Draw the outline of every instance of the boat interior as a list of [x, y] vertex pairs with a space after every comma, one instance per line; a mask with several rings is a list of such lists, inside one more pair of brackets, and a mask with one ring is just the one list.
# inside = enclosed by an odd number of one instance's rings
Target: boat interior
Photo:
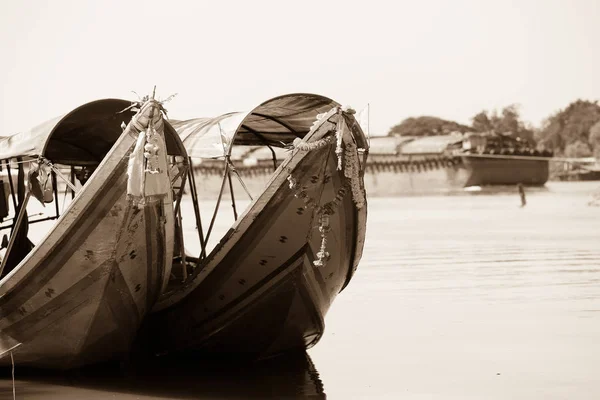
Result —
[[[85, 104], [66, 115], [47, 122], [28, 131], [0, 138], [0, 220], [1, 250], [0, 279], [6, 278], [21, 262], [34, 247], [39, 244], [57, 221], [68, 209], [73, 199], [86, 187], [86, 183], [93, 175], [95, 170], [104, 159], [123, 132], [123, 125], [129, 122], [135, 113], [131, 108], [132, 102], [118, 99], [104, 99]], [[182, 166], [185, 152], [172, 127], [165, 124], [165, 139], [171, 167]]]

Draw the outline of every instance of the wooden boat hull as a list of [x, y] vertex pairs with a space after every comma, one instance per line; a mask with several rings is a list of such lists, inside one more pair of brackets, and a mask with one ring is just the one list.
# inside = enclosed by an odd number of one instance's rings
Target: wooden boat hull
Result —
[[469, 173], [469, 177], [464, 186], [509, 185], [515, 185], [519, 183], [531, 186], [543, 186], [547, 181], [549, 177], [549, 160], [498, 159], [479, 157], [462, 157], [463, 163], [466, 169]]
[[577, 171], [572, 171], [565, 173], [557, 175], [558, 180], [565, 181], [595, 181], [600, 180], [600, 170], [579, 170]]
[[16, 364], [37, 367], [63, 369], [109, 360], [124, 356], [128, 351], [141, 322], [165, 286], [170, 269], [173, 249], [173, 220], [171, 199], [148, 204], [140, 208], [134, 206], [127, 196], [127, 162], [136, 140], [130, 135], [122, 135], [88, 182], [45, 238], [0, 285], [0, 366], [11, 364], [10, 351]]
[[[342, 171], [338, 171], [334, 142], [322, 148], [307, 152], [295, 151], [278, 169], [262, 194], [236, 223], [213, 252], [190, 285], [177, 294], [169, 296], [157, 305], [163, 309], [150, 315], [139, 343], [143, 346], [149, 346], [155, 353], [172, 352], [234, 353], [253, 357], [263, 357], [296, 348], [307, 348], [317, 343], [323, 333], [325, 316], [336, 296], [350, 280], [362, 255], [366, 221], [366, 205], [357, 209], [350, 190], [342, 197], [336, 210], [330, 217], [327, 244], [329, 258], [323, 266], [315, 266], [321, 244], [317, 209], [334, 200], [343, 187], [349, 187]], [[317, 206], [307, 207], [308, 198]]]

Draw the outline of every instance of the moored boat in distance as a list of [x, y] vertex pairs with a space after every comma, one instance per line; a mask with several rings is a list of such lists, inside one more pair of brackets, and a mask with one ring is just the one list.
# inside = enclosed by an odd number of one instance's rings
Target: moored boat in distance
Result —
[[549, 178], [549, 159], [554, 155], [549, 151], [538, 151], [528, 142], [518, 137], [514, 138], [508, 135], [486, 134], [467, 134], [462, 142], [462, 148], [450, 150], [453, 155], [461, 157], [463, 166], [468, 172], [468, 179], [464, 187], [475, 186], [513, 185], [520, 184], [531, 186], [543, 186]]
[[557, 172], [555, 172], [557, 179], [563, 181], [587, 181], [600, 180], [600, 163], [595, 157], [587, 157], [585, 158], [575, 158], [562, 162], [562, 168], [559, 167]]
[[[94, 101], [31, 130], [0, 139], [0, 158], [12, 189], [11, 213], [5, 208], [2, 230], [11, 230], [2, 247], [6, 247], [0, 268], [0, 366], [10, 365], [65, 369], [125, 357], [143, 319], [167, 284], [172, 261], [174, 234], [174, 202], [178, 201], [180, 192], [174, 194], [171, 182], [173, 169], [186, 169], [188, 156], [178, 135], [163, 119], [162, 104], [150, 97], [136, 103], [114, 99]], [[50, 216], [33, 218], [39, 210]], [[16, 181], [10, 174], [18, 169]]]
[[407, 194], [458, 193], [469, 187], [491, 187], [516, 185], [520, 183], [527, 186], [543, 186], [549, 178], [549, 162], [553, 156], [552, 152], [534, 150], [531, 144], [519, 138], [513, 138], [507, 135], [485, 134], [457, 134], [420, 137], [375, 137], [371, 139], [373, 146], [370, 156], [365, 177], [365, 184], [369, 193], [382, 196]]
[[[211, 119], [197, 119], [172, 123], [182, 138], [190, 156], [203, 158], [202, 165], [211, 160], [220, 160], [222, 179], [214, 214], [224, 193], [229, 191], [235, 222], [211, 251], [206, 247], [214, 225], [214, 215], [209, 225], [200, 221], [198, 210], [202, 205], [193, 183], [189, 188], [195, 205], [199, 238], [202, 246], [197, 257], [183, 254], [182, 267], [174, 263], [174, 273], [179, 274], [159, 300], [141, 331], [140, 346], [155, 353], [200, 352], [206, 354], [233, 354], [256, 358], [275, 354], [296, 348], [307, 348], [317, 343], [323, 333], [325, 316], [337, 294], [349, 283], [361, 259], [366, 227], [366, 204], [363, 177], [368, 148], [367, 141], [351, 110], [345, 110], [332, 100], [318, 95], [292, 94], [269, 100], [247, 113], [234, 113]], [[231, 153], [246, 146], [263, 146], [272, 156], [272, 173], [267, 183], [253, 198], [249, 206], [238, 216], [236, 202], [248, 187], [231, 162]], [[284, 159], [276, 148], [289, 150]], [[198, 177], [200, 190], [204, 181]]]

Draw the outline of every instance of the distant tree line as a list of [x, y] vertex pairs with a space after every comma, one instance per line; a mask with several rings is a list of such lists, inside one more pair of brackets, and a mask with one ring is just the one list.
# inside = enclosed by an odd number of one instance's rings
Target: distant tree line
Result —
[[490, 112], [484, 110], [472, 117], [470, 126], [432, 116], [409, 117], [390, 129], [388, 135], [411, 136], [430, 136], [448, 134], [455, 132], [489, 132], [519, 137], [528, 141], [539, 148], [552, 150], [556, 155], [571, 157], [587, 157], [594, 156], [600, 159], [600, 106], [597, 101], [577, 100], [561, 110], [553, 114], [545, 120], [540, 128], [536, 129], [522, 120], [518, 106], [513, 104], [503, 108], [500, 114], [496, 111]]
[[537, 132], [536, 136], [539, 142], [543, 145], [554, 149], [557, 154], [561, 154], [568, 157], [587, 157], [591, 156], [595, 153], [600, 157], [600, 106], [595, 102], [581, 100], [577, 100], [565, 108], [552, 115], [545, 120], [541, 128]]
[[410, 117], [404, 120], [399, 124], [392, 127], [388, 135], [409, 136], [432, 136], [448, 134], [458, 131], [461, 132], [469, 132], [473, 131], [473, 128], [459, 123], [432, 116], [422, 116], [418, 117]]

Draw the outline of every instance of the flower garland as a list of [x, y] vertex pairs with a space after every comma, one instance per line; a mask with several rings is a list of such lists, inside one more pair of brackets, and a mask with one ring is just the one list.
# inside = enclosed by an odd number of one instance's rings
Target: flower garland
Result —
[[322, 206], [318, 210], [320, 214], [334, 215], [339, 205], [345, 196], [347, 192], [347, 184], [343, 185], [337, 192], [335, 198], [331, 201], [326, 203]]
[[308, 196], [307, 192], [306, 187], [299, 187], [297, 181], [290, 174], [287, 179], [289, 183], [289, 188], [294, 191], [294, 197], [303, 200], [304, 204], [303, 208], [306, 209], [310, 207], [314, 207], [315, 204], [314, 199]]
[[314, 142], [308, 143], [299, 138], [295, 138], [293, 142], [293, 147], [300, 150], [305, 151], [310, 151], [319, 149], [328, 145], [333, 142], [333, 136], [328, 136], [328, 137], [318, 140]]
[[321, 267], [325, 266], [330, 257], [330, 253], [326, 251], [327, 247], [327, 235], [330, 231], [330, 216], [335, 214], [339, 205], [347, 192], [347, 184], [339, 189], [334, 199], [320, 207], [317, 212], [319, 216], [319, 231], [321, 235], [321, 243], [320, 250], [316, 253], [317, 259], [312, 263], [317, 267]]
[[338, 163], [337, 164], [337, 170], [342, 170], [342, 158], [343, 150], [342, 146], [343, 140], [345, 133], [345, 129], [346, 125], [342, 116], [340, 115], [338, 119], [336, 130], [336, 148], [335, 152], [337, 156]]
[[352, 197], [355, 204], [358, 209], [362, 208], [365, 204], [365, 197], [363, 188], [361, 184], [360, 173], [360, 166], [358, 156], [358, 152], [356, 144], [351, 140], [345, 144], [344, 161], [345, 166], [344, 175], [350, 182], [352, 193]]
[[126, 132], [137, 133], [137, 139], [129, 158], [127, 170], [128, 179], [127, 184], [127, 194], [136, 206], [142, 206], [150, 202], [158, 201], [168, 196], [171, 189], [170, 181], [168, 176], [166, 144], [164, 138], [164, 125], [162, 104], [155, 100], [151, 99], [146, 101], [125, 128]]
[[326, 113], [319, 113], [321, 114], [317, 114], [315, 120], [311, 126], [310, 131], [312, 131], [315, 127], [315, 126], [319, 124], [319, 122], [328, 114]]
[[144, 146], [144, 151], [143, 155], [146, 160], [146, 166], [145, 173], [155, 174], [160, 173], [159, 161], [160, 141], [160, 136], [156, 131], [153, 126], [149, 126], [146, 132], [146, 143]]
[[[319, 222], [319, 230], [321, 237], [321, 246], [316, 255], [317, 259], [312, 263], [317, 267], [325, 266], [330, 257], [327, 247], [327, 235], [331, 231], [330, 216], [334, 214], [350, 188], [353, 202], [358, 210], [365, 205], [365, 195], [361, 177], [361, 171], [357, 145], [356, 145], [345, 121], [344, 114], [355, 114], [353, 109], [346, 107], [339, 110], [335, 134], [310, 143], [304, 142], [301, 138], [294, 139], [293, 148], [305, 151], [311, 151], [319, 149], [336, 142], [335, 152], [337, 159], [337, 170], [343, 171], [345, 182], [337, 192], [334, 199], [317, 208], [316, 212]], [[290, 174], [287, 179], [295, 197], [304, 200], [304, 208], [315, 207], [315, 200], [309, 197], [305, 187], [299, 187], [297, 180]], [[319, 114], [313, 125], [312, 130], [325, 114]]]

